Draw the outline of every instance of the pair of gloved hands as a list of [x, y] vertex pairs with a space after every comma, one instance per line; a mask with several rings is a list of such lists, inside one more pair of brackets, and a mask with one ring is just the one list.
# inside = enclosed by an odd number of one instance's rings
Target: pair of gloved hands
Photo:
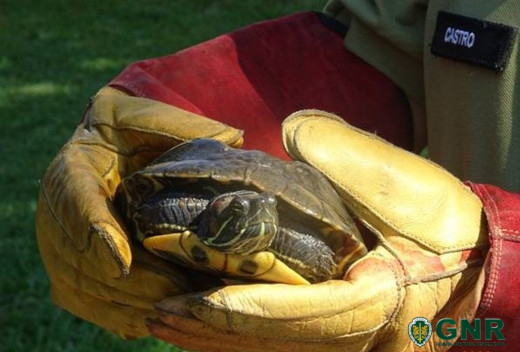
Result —
[[[414, 345], [408, 334], [408, 325], [415, 317], [424, 317], [434, 324], [440, 318], [472, 318], [476, 312], [483, 283], [483, 264], [487, 249], [487, 229], [480, 201], [465, 185], [441, 168], [417, 156], [395, 147], [372, 135], [351, 127], [335, 116], [312, 110], [295, 113], [283, 123], [284, 144], [292, 157], [309, 163], [323, 172], [336, 187], [349, 209], [377, 235], [378, 242], [368, 255], [353, 265], [343, 279], [309, 286], [294, 286], [278, 284], [258, 284], [231, 286], [200, 293], [204, 286], [201, 277], [152, 256], [130, 242], [125, 227], [111, 202], [121, 178], [143, 167], [153, 159], [180, 142], [199, 137], [215, 138], [233, 146], [240, 146], [243, 137], [240, 131], [215, 121], [151, 100], [129, 96], [110, 88], [104, 88], [94, 98], [74, 136], [62, 149], [43, 177], [37, 214], [37, 232], [40, 249], [51, 283], [53, 299], [57, 304], [75, 314], [127, 338], [146, 335], [149, 329], [153, 335], [187, 349], [214, 351], [347, 351], [413, 351]], [[424, 347], [425, 351], [440, 351], [434, 334]]]

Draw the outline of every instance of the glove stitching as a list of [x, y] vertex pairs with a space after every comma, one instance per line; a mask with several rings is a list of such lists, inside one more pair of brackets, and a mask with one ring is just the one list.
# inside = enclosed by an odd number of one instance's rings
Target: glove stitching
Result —
[[172, 134], [165, 132], [149, 128], [140, 127], [132, 126], [123, 126], [119, 127], [107, 123], [99, 122], [93, 122], [92, 126], [102, 126], [118, 131], [133, 131], [145, 133], [154, 135], [158, 135], [179, 141], [185, 141], [189, 139], [181, 137], [175, 136]]
[[60, 217], [56, 213], [52, 205], [48, 194], [42, 182], [40, 188], [45, 200], [45, 203], [51, 214], [53, 218], [61, 229], [61, 235], [68, 239], [72, 246], [78, 253], [83, 254], [87, 252], [91, 247], [92, 243], [92, 239], [93, 229], [99, 233], [101, 237], [105, 242], [108, 246], [122, 273], [123, 277], [127, 276], [129, 273], [129, 267], [125, 265], [123, 259], [120, 255], [111, 239], [109, 240], [110, 235], [105, 231], [100, 228], [94, 224], [91, 224], [88, 233], [86, 240], [85, 246], [82, 248], [78, 247], [76, 243], [62, 222]]
[[[409, 232], [399, 228], [388, 218], [384, 216], [376, 210], [369, 207], [363, 202], [361, 198], [356, 195], [347, 187], [345, 187], [346, 192], [347, 191], [348, 195], [355, 199], [365, 210], [374, 214], [377, 218], [382, 219], [384, 223], [390, 227], [394, 232], [399, 233], [411, 239], [416, 241], [431, 250], [437, 254], [441, 254], [446, 253], [453, 252], [466, 249], [470, 249], [476, 246], [485, 244], [485, 242], [469, 243], [462, 243], [457, 246], [452, 246], [444, 247], [440, 250], [419, 237]], [[333, 178], [328, 174], [326, 174], [328, 178], [333, 180], [337, 183], [339, 182]]]
[[380, 237], [381, 245], [388, 251], [389, 251], [399, 265], [400, 271], [402, 272], [405, 279], [405, 282], [409, 282], [411, 281], [411, 277], [404, 263], [400, 258], [399, 254], [398, 253], [388, 241], [385, 237], [381, 236]]
[[489, 215], [491, 219], [490, 224], [492, 224], [493, 230], [490, 230], [490, 237], [496, 238], [495, 246], [490, 251], [491, 259], [490, 270], [482, 300], [479, 306], [479, 315], [485, 314], [493, 304], [495, 294], [500, 270], [502, 256], [503, 240], [501, 237], [501, 222], [498, 213], [498, 209], [494, 200], [485, 187], [481, 187], [477, 184], [474, 188], [475, 193], [480, 197], [487, 200], [491, 206], [485, 210], [490, 213]]
[[470, 266], [465, 264], [460, 267], [456, 269], [445, 271], [441, 273], [435, 273], [409, 280], [405, 285], [408, 286], [421, 283], [436, 282], [441, 279], [449, 278], [458, 274], [462, 272], [470, 267], [475, 267], [480, 266], [476, 264]]
[[[395, 224], [389, 219], [376, 210], [369, 207], [363, 202], [361, 198], [353, 193], [349, 187], [342, 185], [342, 187], [350, 197], [351, 197], [367, 211], [372, 213], [378, 218], [382, 220], [388, 226], [394, 231], [414, 240], [428, 248], [437, 254], [446, 253], [467, 249], [471, 249], [475, 246], [483, 245], [486, 242], [468, 243], [463, 243], [457, 246], [444, 247], [440, 250], [434, 247], [430, 244], [417, 236], [407, 231], [397, 228]], [[337, 179], [333, 177], [327, 172], [320, 169], [320, 171], [326, 175], [330, 179], [335, 183], [340, 184]], [[311, 164], [315, 167], [319, 169], [315, 164]]]
[[[71, 272], [54, 278], [51, 283], [58, 287], [68, 286], [70, 291], [74, 290], [90, 296], [104, 302], [114, 302], [121, 306], [125, 306], [140, 310], [147, 311], [151, 310], [152, 302], [158, 298], [152, 297], [147, 297], [134, 291], [130, 291], [128, 287], [122, 286], [118, 286], [121, 281], [115, 280], [103, 280], [97, 275], [93, 276], [78, 268], [74, 265], [65, 261], [59, 265], [67, 266]], [[120, 299], [124, 300], [129, 303], [124, 303], [120, 301], [116, 301], [111, 298], [115, 296], [114, 293], [108, 291], [116, 291], [125, 296], [119, 295]], [[140, 306], [130, 302], [132, 301], [138, 302]], [[87, 279], [77, 280], [83, 276]], [[59, 254], [58, 250], [54, 248], [55, 252]], [[68, 291], [66, 289], [59, 291]]]
[[[112, 156], [110, 156], [110, 163], [106, 168], [104, 171], [99, 172], [99, 173], [103, 178], [109, 173], [111, 169], [113, 169], [116, 162], [115, 158]], [[79, 146], [86, 145], [97, 147], [107, 150], [109, 150], [104, 144], [98, 143], [88, 144], [80, 142], [75, 142], [74, 144]], [[102, 184], [102, 185], [106, 193], [109, 194], [105, 183]]]
[[[389, 266], [392, 272], [394, 279], [396, 296], [395, 303], [392, 308], [392, 314], [388, 315], [383, 312], [380, 319], [380, 323], [371, 329], [343, 335], [337, 336], [333, 338], [319, 338], [305, 339], [305, 342], [325, 342], [329, 343], [336, 339], [336, 341], [346, 338], [371, 334], [390, 322], [398, 313], [398, 309], [403, 299], [403, 292], [402, 288], [399, 284], [399, 278], [398, 270], [395, 265], [391, 264]], [[226, 293], [219, 290], [216, 292], [221, 300], [218, 304], [204, 296], [195, 296], [193, 297], [196, 303], [221, 312], [224, 310], [226, 317], [226, 328], [236, 332], [235, 323], [233, 317], [233, 313], [237, 311], [236, 309], [232, 310], [228, 308], [232, 305], [228, 301]], [[333, 313], [330, 315], [322, 315], [319, 317], [310, 317], [307, 319], [297, 319], [296, 321], [303, 323], [311, 323], [315, 321], [336, 316], [337, 314]], [[272, 317], [268, 317], [264, 315], [260, 319], [269, 321], [273, 320], [277, 321], [278, 319]], [[291, 338], [285, 341], [293, 341], [295, 338]], [[286, 320], [291, 322], [291, 319]], [[244, 312], [238, 312], [242, 314]]]
[[[108, 247], [113, 257], [120, 268], [122, 277], [128, 276], [130, 269], [125, 263], [123, 258], [118, 250], [115, 244], [111, 235], [101, 227], [97, 225], [102, 223], [97, 223], [89, 225], [89, 244], [94, 234], [99, 234], [101, 238]], [[110, 226], [112, 225], [106, 224]]]
[[[520, 231], [517, 230], [503, 229], [501, 234], [496, 234], [495, 237], [499, 237], [506, 240], [513, 242], [520, 242], [520, 237], [517, 236], [520, 235]], [[504, 234], [502, 233], [510, 233], [515, 235], [510, 235]]]
[[96, 146], [103, 148], [118, 155], [124, 156], [130, 158], [137, 155], [141, 153], [150, 152], [155, 152], [162, 153], [166, 150], [164, 148], [148, 146], [141, 146], [132, 150], [131, 152], [125, 152], [118, 150], [112, 145], [104, 143], [98, 142], [79, 141], [75, 141], [70, 143], [67, 147], [69, 148], [73, 145]]
[[[109, 174], [111, 170], [115, 168], [116, 164], [116, 159], [115, 157], [111, 157], [111, 161], [109, 166], [107, 166], [105, 171], [101, 173], [101, 175], [105, 180], [105, 177]], [[110, 194], [108, 181], [106, 179], [102, 186], [105, 190], [106, 194]]]
[[[396, 268], [395, 261], [391, 261], [389, 266], [391, 270], [393, 275], [396, 288], [397, 297], [394, 305], [392, 309], [392, 313], [387, 318], [383, 311], [381, 317], [382, 323], [376, 328], [369, 330], [374, 331], [379, 330], [383, 326], [389, 323], [394, 320], [394, 318], [398, 315], [400, 306], [404, 299], [404, 295], [403, 284], [400, 274], [405, 273], [403, 263], [397, 258], [398, 265]], [[408, 275], [406, 274], [403, 276], [408, 277]]]
[[[73, 290], [105, 303], [114, 303], [120, 306], [125, 306], [137, 310], [145, 312], [151, 312], [153, 304], [164, 298], [164, 293], [161, 293], [159, 297], [146, 292], [148, 287], [140, 284], [136, 292], [135, 285], [121, 285], [121, 280], [106, 280], [101, 278], [95, 273], [91, 275], [68, 262], [65, 261], [59, 265], [67, 266], [71, 272], [66, 275], [62, 275], [50, 281], [56, 287], [68, 286], [70, 288], [61, 290], [59, 292], [69, 292]], [[139, 284], [135, 278], [131, 279], [134, 283]], [[86, 277], [87, 282], [85, 279], [77, 280], [82, 276]], [[60, 255], [58, 251], [54, 248], [56, 255]], [[118, 297], [119, 301], [114, 300], [113, 297]], [[178, 294], [174, 290], [169, 293]]]
[[44, 185], [41, 183], [40, 188], [45, 199], [45, 203], [51, 214], [53, 218], [59, 226], [61, 230], [61, 234], [67, 238], [71, 243], [75, 249], [79, 253], [83, 253], [87, 251], [91, 244], [90, 237], [87, 240], [87, 242], [84, 248], [78, 248], [75, 244], [75, 242], [72, 237], [68, 232], [65, 227], [61, 221], [61, 219], [56, 213], [52, 205], [49, 197]]
[[[120, 307], [136, 312], [142, 312], [143, 315], [151, 312], [151, 304], [144, 304], [147, 306], [138, 306], [127, 303], [118, 302], [99, 294], [94, 291], [90, 292], [82, 290], [72, 283], [72, 285], [67, 281], [63, 280], [59, 280], [52, 283], [60, 293], [67, 292], [73, 292], [77, 295], [87, 296], [89, 301], [99, 302], [101, 304], [115, 304]], [[119, 290], [115, 287], [110, 286], [91, 277], [86, 276], [102, 287], [101, 291], [106, 290], [105, 286], [110, 290]], [[123, 291], [119, 291], [126, 295], [127, 295], [132, 299], [140, 300], [142, 297]], [[128, 322], [125, 325], [129, 326], [130, 328], [137, 327], [137, 326]], [[67, 304], [67, 303], [60, 299], [60, 306]], [[71, 312], [76, 315], [83, 314], [76, 310], [76, 311]], [[68, 310], [72, 308], [69, 307], [62, 307]], [[77, 271], [77, 269], [72, 266], [73, 270]], [[84, 274], [82, 271], [78, 275]], [[99, 325], [100, 322], [94, 322]], [[84, 296], [82, 300], [85, 301]], [[117, 327], [112, 327], [113, 329]]]
[[[166, 132], [154, 129], [142, 127], [132, 126], [121, 126], [121, 127], [102, 122], [96, 122], [94, 121], [92, 125], [95, 126], [102, 126], [118, 131], [132, 131], [139, 132], [166, 137], [177, 141], [185, 141], [192, 140], [194, 137], [183, 137]], [[213, 138], [216, 136], [224, 134], [229, 126], [221, 126], [218, 130], [211, 134], [202, 135], [198, 135], [197, 138]], [[240, 133], [234, 133], [239, 136], [235, 136], [234, 139], [227, 142], [230, 144], [236, 142], [240, 137]]]
[[[150, 152], [157, 152], [163, 154], [168, 147], [159, 147], [147, 145], [142, 144], [126, 152], [116, 148], [115, 146], [109, 143], [103, 142], [92, 142], [84, 140], [76, 140], [65, 145], [62, 149], [63, 152], [70, 148], [74, 145], [97, 146], [101, 147], [114, 153], [120, 155], [124, 156], [129, 158], [137, 155], [141, 153]], [[182, 142], [192, 140], [192, 138], [188, 138], [184, 139], [166, 135], [160, 135], [174, 141], [178, 144]], [[225, 143], [233, 144], [240, 140], [240, 135], [239, 137]], [[213, 138], [219, 134], [215, 133], [213, 136], [209, 136], [205, 137], [202, 136], [198, 138]], [[174, 145], [171, 145], [172, 148]]]
[[388, 250], [395, 258], [399, 264], [402, 272], [405, 273], [405, 280], [406, 278], [405, 286], [426, 282], [432, 282], [437, 281], [441, 279], [453, 276], [465, 270], [469, 267], [481, 266], [483, 262], [479, 261], [474, 261], [470, 266], [467, 261], [462, 265], [455, 269], [438, 273], [434, 273], [424, 276], [412, 277], [406, 268], [405, 263], [401, 260], [399, 255], [393, 248], [391, 244], [384, 238], [380, 238], [382, 244], [384, 248]]
[[[40, 190], [41, 190], [45, 200], [45, 202], [51, 214], [54, 219], [58, 224], [62, 231], [69, 240], [73, 243], [75, 243], [71, 235], [70, 235], [61, 221], [61, 218], [57, 214], [53, 206], [48, 193], [45, 186], [48, 175], [48, 171], [54, 168], [55, 164], [59, 163], [62, 159], [60, 157], [56, 157], [50, 164], [40, 183]], [[108, 149], [106, 145], [98, 143], [85, 143], [74, 141], [72, 141], [63, 146], [59, 153], [60, 156], [70, 149], [76, 145], [91, 145], [98, 146], [102, 148]], [[106, 170], [101, 173], [102, 176], [106, 176], [115, 163], [113, 158], [111, 164]], [[81, 254], [90, 247], [90, 242], [82, 249], [77, 248], [79, 247], [74, 246]], [[106, 187], [106, 185], [102, 185], [105, 189], [103, 190], [108, 194]]]

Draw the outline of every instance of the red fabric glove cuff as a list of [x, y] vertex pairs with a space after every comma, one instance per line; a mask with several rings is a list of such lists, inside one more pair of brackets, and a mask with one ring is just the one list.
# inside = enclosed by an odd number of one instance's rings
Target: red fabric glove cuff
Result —
[[311, 12], [306, 12], [255, 24], [197, 45], [168, 56], [136, 62], [130, 65], [109, 84], [113, 87], [122, 90], [132, 95], [154, 99], [225, 123], [244, 131], [244, 149], [259, 149], [279, 157], [288, 159], [281, 142], [281, 123], [285, 117], [298, 110], [305, 109], [319, 109], [335, 113], [357, 127], [373, 132], [395, 144], [406, 149], [411, 149], [413, 136], [411, 113], [406, 99], [400, 90], [384, 75], [345, 49], [343, 43], [343, 35], [333, 26], [324, 24], [323, 17]]
[[478, 342], [488, 343], [501, 342], [506, 346], [490, 346], [460, 347], [454, 348], [450, 351], [513, 351], [518, 349], [520, 345], [520, 336], [518, 332], [520, 328], [520, 195], [505, 191], [495, 186], [483, 184], [468, 183], [474, 193], [481, 199], [488, 222], [490, 246], [488, 264], [486, 268], [486, 281], [477, 317], [481, 319], [484, 329], [484, 319], [495, 318], [501, 319], [504, 325], [501, 331], [505, 337], [505, 341], [499, 341], [493, 335], [493, 340], [487, 341], [483, 340]]

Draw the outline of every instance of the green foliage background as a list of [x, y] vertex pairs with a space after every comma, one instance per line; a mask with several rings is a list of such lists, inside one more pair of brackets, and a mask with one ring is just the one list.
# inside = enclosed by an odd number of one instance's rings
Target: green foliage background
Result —
[[140, 352], [175, 351], [172, 347], [149, 338], [135, 341], [124, 341], [113, 335], [78, 319], [53, 305], [49, 298], [49, 284], [39, 256], [35, 239], [34, 222], [39, 179], [54, 156], [72, 133], [89, 98], [129, 63], [146, 58], [166, 55], [215, 36], [254, 22], [304, 10], [319, 10], [325, 2], [321, 0], [260, 1], [248, 0], [233, 1], [185, 0], [116, 1], [58, 0], [0, 0], [0, 282], [0, 351], [112, 351]]

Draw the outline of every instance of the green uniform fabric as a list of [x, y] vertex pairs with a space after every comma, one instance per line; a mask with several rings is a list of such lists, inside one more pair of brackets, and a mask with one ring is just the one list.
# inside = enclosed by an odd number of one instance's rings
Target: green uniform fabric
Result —
[[430, 50], [439, 10], [508, 25], [516, 28], [520, 27], [520, 1], [424, 0], [331, 0], [324, 11], [350, 27], [344, 42], [347, 48], [367, 62], [382, 71], [402, 89], [408, 97], [413, 110], [418, 148], [422, 142], [422, 136], [427, 136], [430, 157], [460, 178], [483, 183], [491, 183], [512, 191], [520, 191], [520, 81], [518, 43], [518, 34], [514, 39], [511, 55], [504, 70], [500, 73], [484, 67], [432, 55]]

